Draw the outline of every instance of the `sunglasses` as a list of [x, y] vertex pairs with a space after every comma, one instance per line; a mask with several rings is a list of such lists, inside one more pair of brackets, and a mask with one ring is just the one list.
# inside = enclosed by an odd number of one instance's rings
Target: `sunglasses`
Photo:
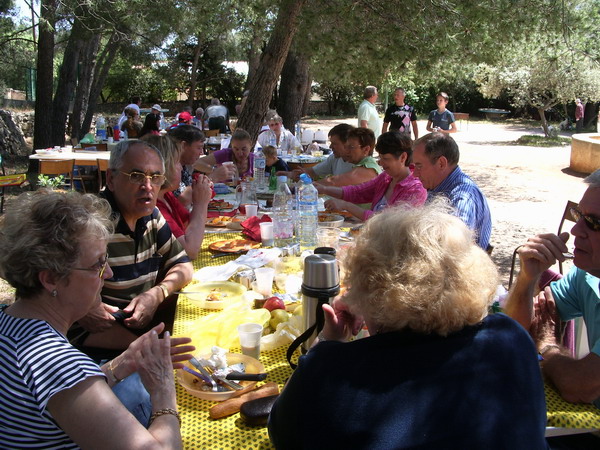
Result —
[[584, 222], [590, 230], [595, 231], [600, 231], [600, 219], [589, 215], [584, 215], [581, 211], [576, 208], [570, 208], [570, 212], [574, 219], [578, 222], [582, 217], [584, 220]]

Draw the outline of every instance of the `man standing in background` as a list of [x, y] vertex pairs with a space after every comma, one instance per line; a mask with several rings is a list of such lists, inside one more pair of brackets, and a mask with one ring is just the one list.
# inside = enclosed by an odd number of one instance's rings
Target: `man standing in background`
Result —
[[364, 101], [359, 105], [358, 112], [358, 128], [369, 128], [375, 133], [375, 140], [381, 133], [381, 127], [379, 115], [375, 106], [375, 103], [378, 97], [378, 92], [376, 86], [366, 86], [364, 93]]
[[397, 88], [394, 92], [394, 104], [390, 105], [385, 112], [383, 125], [382, 134], [388, 131], [388, 125], [389, 127], [389, 131], [398, 131], [411, 137], [411, 123], [415, 141], [419, 136], [417, 122], [417, 117], [413, 107], [405, 104], [405, 90], [402, 88]]

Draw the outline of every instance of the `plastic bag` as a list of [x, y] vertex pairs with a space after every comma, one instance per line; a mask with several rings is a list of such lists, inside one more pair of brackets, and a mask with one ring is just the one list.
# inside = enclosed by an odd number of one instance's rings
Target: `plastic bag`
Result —
[[186, 324], [181, 335], [192, 338], [192, 343], [196, 348], [195, 354], [207, 354], [211, 352], [211, 348], [216, 345], [229, 350], [233, 347], [239, 347], [239, 340], [237, 327], [244, 323], [255, 323], [267, 325], [271, 315], [267, 309], [250, 309], [246, 301], [242, 300], [225, 308], [219, 313], [201, 317]]
[[80, 143], [96, 143], [96, 141], [94, 136], [92, 133], [88, 133], [83, 137], [85, 138], [81, 139]]

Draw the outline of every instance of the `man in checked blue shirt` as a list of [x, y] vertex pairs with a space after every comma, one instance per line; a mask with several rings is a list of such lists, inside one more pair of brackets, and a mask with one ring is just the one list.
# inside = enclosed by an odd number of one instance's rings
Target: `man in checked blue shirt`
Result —
[[428, 191], [429, 198], [438, 195], [445, 195], [456, 210], [456, 215], [464, 221], [466, 225], [476, 233], [477, 244], [484, 250], [488, 250], [492, 228], [490, 211], [486, 198], [472, 179], [462, 171], [458, 165], [460, 155], [458, 146], [454, 139], [447, 134], [439, 133], [430, 133], [414, 141], [413, 152], [414, 174]]

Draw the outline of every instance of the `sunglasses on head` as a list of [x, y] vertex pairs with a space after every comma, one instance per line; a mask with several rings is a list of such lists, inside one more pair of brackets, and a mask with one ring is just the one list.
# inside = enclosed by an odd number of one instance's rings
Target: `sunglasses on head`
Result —
[[575, 221], [579, 221], [579, 219], [583, 218], [586, 225], [590, 230], [595, 231], [600, 231], [600, 219], [593, 216], [588, 215], [584, 215], [579, 209], [575, 208], [570, 208], [570, 212], [573, 217]]

